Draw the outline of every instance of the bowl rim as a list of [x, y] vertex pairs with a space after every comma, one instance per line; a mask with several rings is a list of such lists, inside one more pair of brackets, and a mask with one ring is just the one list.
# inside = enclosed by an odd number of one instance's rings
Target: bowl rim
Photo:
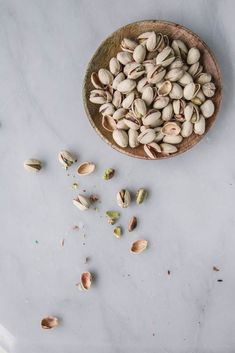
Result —
[[[94, 53], [87, 64], [85, 73], [83, 81], [82, 92], [83, 103], [86, 114], [91, 125], [96, 132], [101, 138], [103, 140], [115, 150], [127, 156], [134, 158], [145, 160], [160, 160], [169, 159], [173, 157], [176, 157], [190, 150], [202, 140], [213, 126], [218, 117], [221, 108], [221, 104], [223, 95], [223, 83], [221, 70], [216, 58], [213, 52], [199, 35], [183, 25], [171, 21], [158, 19], [152, 20], [148, 19], [146, 20], [142, 20], [131, 22], [125, 25], [118, 28], [101, 41]], [[164, 155], [159, 158], [152, 159], [147, 156], [142, 156], [126, 151], [105, 137], [97, 127], [94, 122], [90, 113], [88, 106], [88, 102], [86, 96], [86, 83], [88, 78], [89, 69], [93, 61], [100, 49], [105, 43], [109, 39], [110, 39], [118, 32], [122, 29], [133, 25], [137, 25], [145, 22], [154, 23], [158, 23], [172, 25], [180, 28], [187, 32], [198, 39], [208, 52], [212, 58], [214, 62], [218, 75], [219, 84], [220, 92], [217, 109], [217, 112], [214, 119], [209, 127], [206, 132], [197, 139], [192, 142], [185, 150], [180, 150], [174, 154]]]

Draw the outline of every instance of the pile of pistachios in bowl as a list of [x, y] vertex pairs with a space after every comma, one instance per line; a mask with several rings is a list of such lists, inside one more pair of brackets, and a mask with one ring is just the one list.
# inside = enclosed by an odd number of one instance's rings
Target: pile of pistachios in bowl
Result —
[[181, 39], [171, 39], [166, 35], [152, 31], [140, 34], [136, 39], [123, 38], [120, 44], [120, 50], [115, 57], [110, 58], [109, 68], [100, 68], [98, 72], [92, 72], [91, 81], [94, 88], [90, 93], [89, 99], [92, 103], [100, 105], [99, 111], [103, 128], [109, 131], [117, 145], [123, 148], [129, 147], [133, 148], [142, 145], [147, 156], [152, 159], [158, 158], [159, 154], [166, 155], [173, 154], [178, 151], [177, 145], [194, 133], [202, 136], [205, 132], [207, 119], [213, 116], [215, 108], [212, 98], [215, 93], [216, 88], [210, 73], [206, 72], [200, 61], [202, 55], [197, 47], [188, 48]]

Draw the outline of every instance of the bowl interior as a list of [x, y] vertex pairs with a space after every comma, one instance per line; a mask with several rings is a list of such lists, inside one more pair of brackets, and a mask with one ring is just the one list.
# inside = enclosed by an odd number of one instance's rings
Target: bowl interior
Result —
[[145, 153], [142, 146], [133, 149], [129, 147], [125, 148], [120, 147], [112, 140], [112, 133], [104, 129], [101, 123], [101, 115], [99, 112], [99, 105], [93, 104], [89, 100], [90, 91], [95, 88], [91, 85], [90, 77], [93, 71], [97, 72], [101, 68], [108, 68], [110, 59], [120, 51], [120, 44], [123, 38], [126, 37], [135, 39], [140, 34], [147, 31], [152, 31], [161, 32], [168, 35], [172, 39], [181, 39], [190, 47], [196, 46], [201, 51], [201, 62], [204, 67], [204, 72], [210, 73], [216, 86], [216, 93], [212, 100], [215, 104], [215, 111], [213, 116], [206, 120], [206, 130], [204, 135], [200, 136], [193, 133], [190, 137], [184, 138], [181, 144], [177, 145], [178, 149], [178, 152], [172, 155], [166, 156], [159, 154], [157, 158], [158, 159], [168, 158], [177, 155], [186, 151], [201, 140], [205, 135], [213, 124], [216, 118], [220, 106], [221, 98], [221, 91], [222, 87], [221, 82], [221, 74], [217, 63], [212, 53], [205, 43], [195, 34], [188, 29], [180, 25], [163, 21], [142, 21], [127, 25], [119, 29], [102, 42], [90, 61], [85, 75], [83, 92], [84, 104], [87, 115], [92, 125], [100, 136], [110, 145], [117, 150], [130, 156], [145, 159], [150, 159]]

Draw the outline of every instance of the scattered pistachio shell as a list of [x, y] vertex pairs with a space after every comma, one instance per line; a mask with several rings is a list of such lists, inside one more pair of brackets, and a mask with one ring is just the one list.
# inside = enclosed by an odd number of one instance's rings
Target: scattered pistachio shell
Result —
[[76, 199], [73, 200], [73, 204], [82, 211], [87, 210], [90, 206], [90, 202], [89, 198], [86, 197], [80, 194], [81, 195], [78, 195]]
[[77, 162], [77, 160], [75, 156], [73, 156], [70, 152], [63, 150], [65, 151], [61, 151], [58, 155], [59, 162], [63, 165], [65, 169], [66, 169], [72, 165], [73, 163]]
[[129, 221], [128, 226], [128, 231], [131, 232], [137, 227], [137, 219], [134, 215]]
[[84, 272], [81, 274], [80, 281], [81, 289], [84, 290], [89, 290], [91, 286], [92, 282], [92, 277], [90, 272]]
[[114, 235], [118, 238], [120, 238], [122, 234], [122, 228], [120, 226], [116, 226], [118, 227], [115, 227], [113, 231]]
[[117, 201], [118, 205], [122, 208], [126, 208], [130, 205], [131, 199], [131, 197], [129, 191], [125, 189], [123, 189], [117, 193]]
[[107, 219], [108, 217], [108, 223], [111, 224], [115, 224], [115, 223], [120, 217], [120, 213], [116, 211], [106, 211], [106, 214], [105, 212]]
[[42, 167], [42, 162], [36, 159], [29, 159], [24, 162], [24, 167], [27, 171], [31, 171], [36, 172], [40, 171]]
[[147, 196], [147, 192], [144, 188], [140, 188], [137, 192], [136, 197], [136, 203], [138, 204], [142, 204], [146, 198]]
[[138, 254], [142, 252], [147, 248], [148, 242], [147, 240], [137, 240], [132, 243], [131, 250], [132, 253]]
[[104, 180], [109, 180], [114, 176], [115, 172], [116, 171], [112, 168], [108, 168], [104, 170], [103, 177]]
[[89, 175], [90, 174], [94, 172], [95, 168], [95, 164], [91, 162], [85, 162], [81, 164], [80, 164], [77, 169], [77, 173], [81, 176]]
[[41, 321], [41, 327], [44, 329], [51, 329], [57, 327], [59, 325], [59, 321], [57, 317], [52, 316], [48, 316], [44, 318]]

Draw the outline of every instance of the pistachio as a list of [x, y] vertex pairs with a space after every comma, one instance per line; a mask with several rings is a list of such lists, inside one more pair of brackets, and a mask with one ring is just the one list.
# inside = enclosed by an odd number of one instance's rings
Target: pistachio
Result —
[[146, 49], [144, 45], [140, 44], [141, 45], [136, 46], [133, 53], [133, 59], [138, 63], [142, 63], [144, 61], [146, 54]]
[[41, 327], [44, 329], [51, 329], [57, 327], [59, 325], [59, 321], [57, 317], [52, 316], [48, 316], [44, 318], [41, 321]]
[[143, 65], [142, 64], [134, 63], [129, 63], [131, 64], [127, 64], [126, 67], [129, 65], [130, 65], [126, 71], [127, 71], [127, 77], [134, 80], [139, 78], [140, 77], [144, 74], [145, 74], [145, 69]]
[[172, 45], [171, 45], [174, 51], [176, 56], [182, 58], [184, 60], [186, 59], [188, 51], [187, 47], [183, 41], [178, 39], [172, 41]]
[[165, 79], [170, 81], [173, 82], [177, 81], [184, 75], [184, 71], [180, 68], [174, 68], [170, 70], [169, 70], [165, 76]]
[[196, 82], [202, 85], [203, 85], [210, 82], [212, 78], [211, 74], [207, 73], [203, 73], [203, 72], [199, 74], [196, 78]]
[[145, 102], [143, 99], [138, 98], [134, 100], [132, 104], [132, 111], [135, 117], [140, 119], [142, 117], [146, 114], [147, 110]]
[[165, 67], [169, 65], [173, 62], [175, 58], [173, 49], [171, 47], [167, 46], [157, 55], [156, 60], [156, 64]]
[[154, 84], [161, 82], [164, 77], [166, 73], [166, 69], [160, 65], [157, 65], [151, 70], [147, 73], [147, 78], [149, 83]]
[[147, 77], [145, 77], [141, 79], [140, 80], [137, 84], [137, 91], [141, 93], [143, 93], [143, 91], [145, 87], [149, 87], [149, 85]]
[[215, 109], [214, 102], [213, 104], [212, 100], [209, 99], [207, 100], [202, 104], [200, 108], [202, 113], [205, 118], [209, 118], [210, 117], [214, 114]]
[[115, 76], [121, 71], [121, 65], [119, 61], [118, 61], [116, 57], [114, 57], [110, 59], [109, 65], [109, 69], [111, 73]]
[[191, 75], [187, 72], [185, 72], [183, 76], [178, 80], [178, 83], [183, 86], [189, 85], [188, 84], [193, 82], [193, 79]]
[[199, 121], [197, 121], [194, 125], [194, 130], [195, 134], [199, 135], [203, 135], [205, 132], [205, 119], [203, 115], [201, 115]]
[[113, 117], [115, 120], [119, 120], [125, 117], [127, 113], [127, 109], [123, 108], [120, 108], [118, 109], [114, 112]]
[[129, 221], [128, 226], [128, 231], [131, 232], [137, 227], [137, 219], [134, 215]]
[[192, 64], [188, 70], [188, 72], [191, 76], [195, 77], [199, 75], [202, 71], [203, 70], [203, 66], [199, 64], [201, 63], [199, 62], [195, 62], [197, 63]]
[[134, 80], [128, 79], [126, 79], [122, 81], [118, 84], [117, 89], [120, 92], [124, 94], [126, 94], [132, 91], [136, 86], [136, 82]]
[[140, 120], [135, 117], [132, 113], [128, 113], [125, 119], [124, 120], [125, 124], [131, 129], [135, 130], [139, 130], [140, 126]]
[[124, 148], [127, 147], [128, 143], [128, 137], [127, 133], [123, 130], [122, 130], [117, 129], [113, 131], [113, 138], [114, 140], [119, 146]]
[[[123, 72], [120, 72], [114, 79], [112, 84], [112, 88], [116, 90], [117, 90], [118, 85], [123, 81], [125, 80], [125, 76]], [[111, 99], [110, 100], [111, 102]]]
[[133, 53], [134, 49], [136, 48], [137, 44], [136, 42], [128, 38], [124, 38], [121, 43], [121, 49], [124, 51], [128, 52]]
[[188, 137], [192, 134], [193, 130], [193, 125], [191, 121], [186, 121], [184, 122], [183, 122], [181, 131], [181, 135], [186, 138], [187, 137]]
[[196, 84], [192, 82], [192, 83], [187, 84], [184, 88], [183, 94], [185, 99], [188, 100], [190, 100], [194, 98], [197, 94], [200, 89], [200, 84]]
[[165, 135], [163, 139], [164, 144], [165, 143], [172, 144], [178, 144], [182, 142], [183, 138], [181, 135]]
[[168, 121], [171, 120], [172, 116], [173, 118], [173, 107], [172, 103], [170, 103], [164, 108], [163, 108], [161, 117], [164, 121]]
[[154, 99], [155, 93], [154, 89], [152, 87], [148, 86], [144, 88], [142, 94], [142, 99], [148, 107], [149, 106], [152, 104], [152, 103]]
[[103, 178], [104, 180], [108, 180], [112, 179], [115, 173], [115, 170], [112, 168], [106, 168], [103, 173]]
[[182, 87], [178, 84], [174, 82], [172, 85], [172, 88], [169, 94], [169, 97], [172, 99], [181, 99], [183, 96], [183, 91]]
[[90, 96], [89, 99], [92, 103], [96, 104], [100, 104], [101, 105], [108, 102], [111, 102], [112, 98], [112, 95], [107, 91], [99, 89], [95, 89], [97, 90], [93, 90], [90, 92]]
[[95, 72], [94, 71], [91, 75], [91, 81], [93, 85], [96, 89], [103, 89], [104, 87], [104, 86], [99, 79], [98, 74]]
[[138, 131], [130, 128], [128, 132], [129, 141], [129, 145], [131, 148], [135, 148], [136, 147], [139, 145], [138, 138]]
[[113, 78], [113, 74], [112, 76], [111, 72], [106, 69], [103, 69], [103, 68], [98, 71], [98, 77], [101, 83], [105, 85], [109, 85], [112, 84]]
[[42, 166], [42, 162], [36, 159], [29, 159], [24, 162], [24, 168], [29, 171], [37, 172], [41, 170]]
[[172, 83], [168, 80], [163, 82], [162, 82], [159, 88], [158, 89], [158, 95], [161, 96], [167, 96], [171, 91], [172, 87]]
[[[142, 121], [143, 125], [153, 127], [159, 126], [158, 122], [161, 117], [161, 112], [157, 110], [153, 109], [151, 110], [149, 110], [147, 114], [142, 118]], [[162, 120], [160, 120], [160, 123], [162, 123]]]
[[116, 226], [118, 227], [115, 227], [113, 231], [114, 235], [118, 238], [120, 238], [122, 234], [122, 228], [120, 226]]
[[80, 210], [83, 211], [87, 210], [90, 206], [90, 202], [89, 198], [85, 197], [86, 196], [79, 194], [81, 195], [79, 195], [73, 200], [73, 204]]
[[200, 52], [197, 48], [193, 47], [194, 48], [190, 48], [188, 52], [187, 58], [187, 62], [190, 66], [191, 65], [197, 62], [198, 60], [199, 62], [200, 56]]
[[156, 159], [159, 153], [161, 153], [161, 147], [155, 142], [151, 142], [151, 143], [144, 145], [144, 150], [147, 156], [151, 159]]
[[120, 213], [116, 211], [108, 211], [106, 212], [106, 216], [108, 219], [108, 223], [112, 225], [116, 223], [116, 222], [120, 217]]
[[168, 105], [169, 101], [169, 97], [158, 96], [154, 101], [153, 106], [154, 108], [158, 109], [162, 109], [166, 107]]
[[65, 150], [64, 150], [60, 152], [59, 151], [58, 158], [59, 162], [63, 165], [65, 169], [66, 169], [72, 165], [73, 163], [77, 162], [77, 161], [76, 157], [69, 152]]
[[121, 64], [125, 65], [131, 62], [132, 62], [133, 58], [131, 53], [127, 52], [119, 52], [117, 55], [117, 59]]
[[91, 286], [92, 282], [92, 276], [90, 272], [83, 272], [80, 277], [80, 281], [81, 289], [84, 290], [89, 290]]
[[157, 41], [157, 37], [155, 32], [151, 32], [151, 33], [148, 37], [148, 38], [146, 42], [146, 47], [149, 52], [151, 52], [156, 50]]
[[145, 200], [147, 196], [147, 192], [144, 188], [140, 188], [137, 192], [136, 197], [136, 202], [138, 205], [143, 203]]
[[154, 141], [154, 140], [156, 136], [155, 131], [152, 129], [146, 129], [146, 130], [140, 133], [138, 137], [138, 141], [142, 144], [148, 144]]
[[127, 94], [126, 98], [122, 101], [122, 107], [126, 109], [130, 108], [133, 102], [135, 97], [135, 93], [134, 92], [130, 92], [132, 93]]
[[215, 88], [216, 90], [214, 83], [210, 82], [207, 83], [206, 83], [202, 86], [202, 90], [205, 96], [210, 98], [214, 96], [215, 92]]
[[112, 103], [115, 108], [120, 108], [122, 103], [122, 95], [119, 91], [115, 91], [113, 95]]
[[148, 244], [147, 240], [138, 240], [133, 242], [131, 248], [131, 252], [137, 254], [141, 253], [146, 249]]
[[113, 132], [113, 130], [117, 129], [118, 127], [117, 128], [117, 124], [116, 122], [112, 116], [103, 116], [102, 119], [102, 125], [104, 129], [108, 131]]
[[85, 162], [81, 164], [80, 164], [77, 169], [77, 173], [81, 176], [89, 175], [90, 174], [94, 172], [95, 168], [95, 164], [91, 162]]
[[160, 146], [163, 154], [167, 155], [171, 154], [176, 153], [178, 149], [177, 148], [177, 147], [168, 143], [161, 143]]
[[126, 208], [130, 205], [131, 199], [131, 197], [129, 191], [125, 189], [123, 189], [117, 193], [117, 204], [122, 208]]
[[175, 136], [180, 134], [181, 130], [181, 127], [177, 124], [179, 123], [173, 122], [169, 122], [165, 124], [164, 125], [161, 130], [161, 132], [165, 135]]
[[114, 114], [115, 110], [115, 109], [112, 103], [105, 103], [101, 105], [99, 109], [99, 112], [104, 116], [110, 115], [110, 116]]

